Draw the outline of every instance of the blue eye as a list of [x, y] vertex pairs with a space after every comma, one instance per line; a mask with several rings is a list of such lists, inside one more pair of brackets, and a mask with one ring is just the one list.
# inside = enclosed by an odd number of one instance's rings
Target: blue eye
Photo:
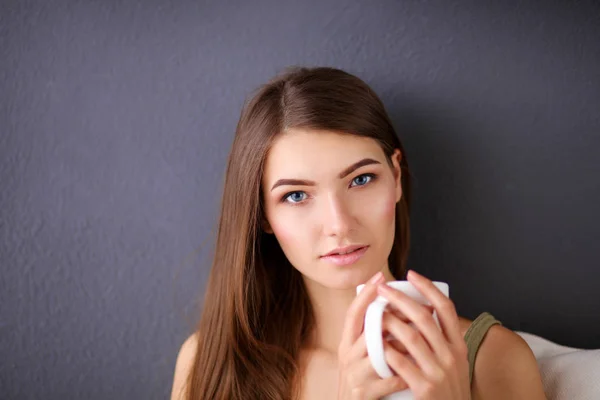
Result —
[[[301, 191], [293, 191], [285, 194], [281, 199], [281, 203], [288, 203], [292, 205], [299, 205], [309, 197], [305, 192]], [[354, 178], [352, 181], [351, 187], [360, 186], [364, 186], [370, 182], [374, 181], [377, 177], [377, 175], [372, 173], [365, 173]]]
[[[293, 204], [298, 203], [303, 200], [305, 199], [300, 196], [296, 196], [299, 195], [305, 195], [307, 194], [301, 191], [294, 191], [296, 192], [291, 192], [285, 195], [284, 196], [282, 200], [285, 201], [289, 202]], [[288, 201], [288, 199], [290, 199], [293, 201]]]
[[375, 174], [367, 173], [368, 174], [363, 174], [358, 176], [353, 179], [352, 184], [356, 183], [357, 184], [352, 186], [363, 186], [369, 182], [375, 179]]

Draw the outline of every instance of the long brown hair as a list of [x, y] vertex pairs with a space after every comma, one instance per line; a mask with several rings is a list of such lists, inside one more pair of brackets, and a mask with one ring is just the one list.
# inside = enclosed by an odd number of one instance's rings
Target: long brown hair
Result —
[[314, 324], [313, 310], [300, 274], [287, 260], [275, 237], [262, 231], [263, 211], [261, 185], [265, 160], [271, 144], [277, 135], [284, 134], [287, 128], [306, 128], [332, 131], [371, 138], [379, 143], [391, 165], [391, 155], [396, 148], [401, 150], [401, 182], [403, 195], [396, 207], [396, 223], [394, 243], [388, 259], [390, 270], [397, 280], [404, 277], [409, 247], [409, 222], [410, 176], [405, 152], [380, 99], [368, 85], [356, 76], [335, 68], [323, 67], [291, 67], [257, 89], [244, 105], [237, 127], [227, 166], [213, 264], [207, 283], [202, 314], [197, 331], [197, 350], [194, 363], [187, 379], [186, 396], [188, 400], [213, 399], [241, 400], [254, 399], [291, 399], [297, 397], [299, 386], [298, 356], [301, 348]]

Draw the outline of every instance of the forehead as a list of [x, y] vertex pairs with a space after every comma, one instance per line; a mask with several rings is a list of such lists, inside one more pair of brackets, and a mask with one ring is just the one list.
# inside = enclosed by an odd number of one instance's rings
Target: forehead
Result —
[[381, 162], [385, 163], [385, 155], [379, 144], [373, 139], [366, 137], [320, 130], [289, 129], [277, 137], [271, 147], [267, 156], [264, 173], [264, 178], [266, 183], [270, 182], [279, 178], [304, 178], [311, 179], [328, 178], [334, 176], [351, 164], [365, 158], [372, 158]]

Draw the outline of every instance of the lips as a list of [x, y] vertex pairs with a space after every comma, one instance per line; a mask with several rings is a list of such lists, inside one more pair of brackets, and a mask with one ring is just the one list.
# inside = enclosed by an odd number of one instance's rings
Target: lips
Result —
[[321, 257], [323, 257], [335, 255], [343, 255], [354, 252], [355, 251], [361, 248], [365, 247], [365, 245], [351, 245], [349, 246], [341, 247], [333, 250]]
[[336, 250], [326, 255], [321, 257], [320, 259], [338, 266], [345, 266], [353, 264], [360, 260], [362, 258], [369, 248], [369, 246], [354, 246], [354, 249], [349, 248], [341, 250], [337, 250], [343, 252], [352, 251], [345, 254], [336, 254]]

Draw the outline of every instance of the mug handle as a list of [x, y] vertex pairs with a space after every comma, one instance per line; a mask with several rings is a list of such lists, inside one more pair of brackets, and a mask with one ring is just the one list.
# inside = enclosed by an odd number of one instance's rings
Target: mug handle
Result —
[[382, 321], [383, 313], [388, 304], [387, 300], [375, 300], [368, 307], [365, 315], [364, 330], [365, 340], [368, 354], [371, 364], [378, 375], [382, 378], [393, 377], [393, 373], [387, 364], [385, 358], [382, 333]]
[[[376, 300], [369, 305], [365, 316], [364, 333], [368, 354], [371, 364], [377, 373], [382, 379], [390, 377], [394, 375], [392, 371], [387, 364], [384, 353], [382, 331], [382, 318], [384, 310], [388, 304], [387, 300]], [[382, 398], [382, 400], [414, 400], [414, 396], [409, 388], [401, 391], [390, 394]]]

